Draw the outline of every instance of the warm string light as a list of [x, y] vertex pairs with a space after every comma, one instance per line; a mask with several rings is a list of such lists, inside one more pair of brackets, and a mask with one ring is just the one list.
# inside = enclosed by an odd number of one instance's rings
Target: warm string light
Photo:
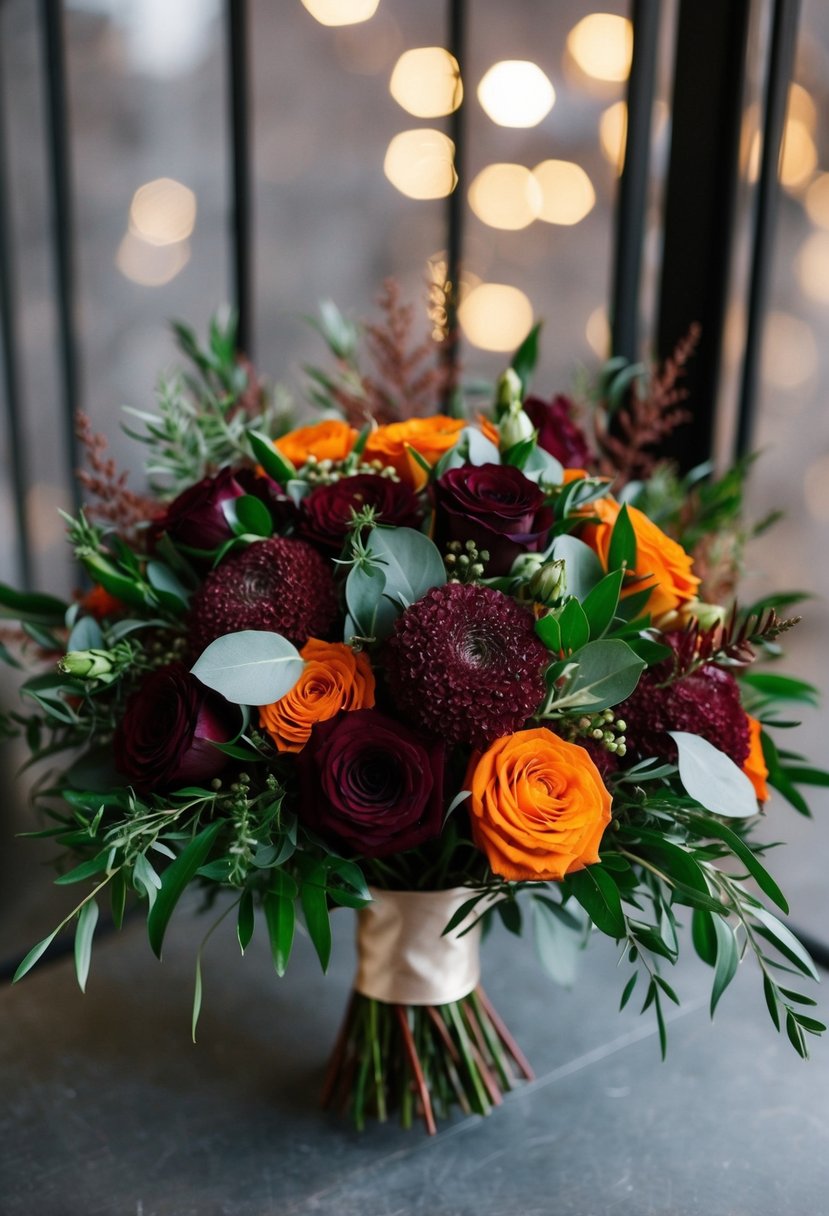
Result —
[[116, 265], [125, 278], [142, 286], [157, 287], [168, 284], [186, 266], [190, 258], [189, 238], [195, 227], [197, 208], [196, 196], [191, 189], [174, 179], [163, 177], [146, 183], [135, 191], [130, 205], [128, 227], [116, 254]]
[[380, 0], [300, 0], [308, 12], [322, 25], [332, 27], [352, 25], [367, 21], [374, 16]]
[[443, 132], [428, 128], [420, 128], [402, 132], [394, 136], [388, 146], [384, 161], [384, 173], [395, 188], [408, 197], [422, 200], [446, 197], [454, 190], [457, 180], [454, 164], [454, 143]]
[[479, 83], [477, 93], [478, 99], [487, 116], [497, 125], [514, 128], [529, 128], [538, 125], [551, 110], [555, 102], [555, 91], [549, 79], [539, 66], [531, 61], [517, 60], [504, 60], [491, 66]]
[[569, 55], [583, 73], [596, 80], [607, 82], [624, 82], [629, 75], [633, 48], [633, 29], [630, 20], [624, 17], [607, 13], [592, 13], [580, 20], [568, 35], [566, 44]]
[[406, 51], [399, 57], [392, 72], [389, 87], [392, 96], [402, 108], [416, 117], [429, 118], [445, 116], [454, 112], [459, 106], [463, 98], [463, 89], [458, 62], [449, 52], [440, 47], [422, 47]]
[[467, 292], [461, 302], [458, 311], [458, 318], [465, 336], [472, 345], [482, 349], [497, 352], [505, 352], [515, 350], [527, 335], [533, 324], [533, 311], [529, 300], [523, 292], [513, 286], [497, 283], [481, 283]]

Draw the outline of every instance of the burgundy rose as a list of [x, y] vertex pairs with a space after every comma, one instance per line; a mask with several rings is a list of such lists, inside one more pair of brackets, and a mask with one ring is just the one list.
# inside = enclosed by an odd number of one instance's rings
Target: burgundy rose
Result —
[[367, 506], [373, 507], [379, 524], [418, 528], [423, 519], [417, 497], [408, 486], [377, 474], [358, 474], [314, 489], [302, 502], [302, 516], [298, 529], [299, 536], [325, 549], [338, 552], [342, 549], [352, 517], [352, 510], [356, 512]]
[[206, 781], [215, 776], [227, 763], [228, 757], [214, 746], [212, 742], [226, 742], [236, 735], [239, 725], [239, 711], [217, 694], [209, 690], [181, 664], [175, 663], [152, 672], [127, 702], [126, 711], [114, 738], [115, 765], [141, 794], [175, 785]]
[[480, 466], [464, 466], [447, 470], [433, 486], [436, 515], [436, 541], [440, 546], [452, 541], [472, 541], [481, 549], [488, 550], [490, 557], [485, 571], [489, 576], [506, 575], [516, 557], [526, 552], [536, 552], [545, 547], [553, 518], [553, 511], [544, 504], [544, 496], [540, 489], [517, 468], [506, 465], [485, 464]]
[[371, 708], [349, 712], [315, 726], [309, 743], [297, 757], [301, 787], [301, 817], [310, 830], [348, 845], [355, 854], [365, 857], [378, 857], [411, 849], [441, 833], [443, 811], [443, 742], [423, 739], [401, 723]]
[[593, 461], [586, 437], [581, 429], [573, 420], [573, 403], [564, 395], [558, 395], [550, 402], [544, 402], [540, 398], [529, 397], [522, 406], [538, 433], [538, 445], [558, 460], [566, 468], [586, 468]]
[[244, 495], [246, 491], [235, 478], [233, 471], [225, 467], [216, 476], [205, 478], [179, 495], [167, 508], [165, 513], [154, 525], [154, 533], [166, 532], [175, 543], [202, 550], [213, 550], [229, 539], [233, 534], [223, 509], [223, 504]]

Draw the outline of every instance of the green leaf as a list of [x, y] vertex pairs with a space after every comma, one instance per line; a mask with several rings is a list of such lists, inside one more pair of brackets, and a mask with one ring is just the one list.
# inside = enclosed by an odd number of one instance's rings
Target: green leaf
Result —
[[156, 956], [160, 958], [165, 932], [175, 907], [184, 891], [206, 859], [223, 825], [219, 822], [215, 822], [194, 837], [180, 855], [164, 872], [158, 894], [148, 916], [148, 934], [151, 947]]
[[758, 814], [756, 793], [748, 776], [724, 753], [700, 736], [685, 731], [668, 731], [678, 747], [678, 765], [680, 780], [687, 794], [710, 812], [725, 817], [746, 818]]
[[446, 581], [446, 573], [440, 550], [423, 534], [411, 528], [391, 528], [379, 526], [372, 530], [366, 547], [371, 558], [380, 564], [386, 579], [384, 595], [407, 606], [422, 598], [432, 588], [443, 586]]
[[502, 464], [507, 465], [523, 470], [530, 456], [536, 447], [536, 439], [533, 435], [528, 438], [519, 441], [502, 453]]
[[763, 891], [784, 913], [788, 913], [789, 907], [784, 895], [775, 881], [741, 837], [726, 825], [706, 817], [695, 817], [691, 825], [694, 831], [706, 836], [712, 836], [724, 842], [735, 856], [741, 861]]
[[457, 441], [439, 460], [432, 471], [433, 480], [437, 480], [449, 469], [468, 465], [479, 466], [485, 464], [501, 464], [501, 457], [498, 447], [488, 439], [476, 428], [467, 426], [460, 431]]
[[277, 701], [293, 687], [301, 675], [304, 664], [295, 646], [278, 633], [259, 630], [244, 630], [217, 638], [204, 651], [190, 670], [204, 684], [235, 704], [264, 705]]
[[589, 640], [590, 634], [590, 625], [581, 604], [577, 598], [571, 597], [564, 605], [558, 614], [558, 621], [561, 637], [561, 648], [568, 654], [582, 649]]
[[623, 991], [619, 1007], [620, 1011], [625, 1008], [632, 994], [638, 979], [639, 971], [634, 971], [626, 983]]
[[548, 615], [535, 620], [535, 632], [549, 650], [557, 654], [562, 650], [562, 641], [560, 625], [557, 619], [553, 615]]
[[15, 983], [25, 976], [28, 972], [41, 958], [57, 935], [61, 926], [49, 934], [30, 950], [19, 965], [14, 974], [12, 982]]
[[625, 569], [632, 572], [636, 566], [637, 549], [635, 533], [628, 513], [628, 509], [625, 504], [621, 509], [612, 530], [607, 562], [608, 570]]
[[285, 874], [276, 871], [274, 875], [274, 886], [265, 895], [263, 901], [274, 966], [277, 973], [280, 977], [284, 976], [290, 957], [294, 937], [296, 884]]
[[764, 907], [757, 907], [752, 909], [753, 916], [762, 923], [766, 931], [763, 936], [772, 940], [779, 950], [803, 972], [819, 983], [819, 976], [814, 963], [809, 954], [792, 932], [776, 917]]
[[763, 975], [763, 985], [764, 995], [769, 1014], [772, 1021], [778, 1031], [780, 1030], [780, 1020], [774, 984], [768, 975]]
[[782, 770], [790, 781], [794, 783], [819, 787], [829, 787], [829, 772], [815, 767], [786, 765]]
[[199, 951], [196, 960], [193, 1003], [192, 1007], [191, 1022], [191, 1039], [194, 1044], [196, 1041], [196, 1032], [202, 1006], [203, 986], [202, 982], [201, 951]]
[[320, 961], [323, 972], [326, 972], [330, 961], [332, 941], [328, 904], [325, 888], [326, 873], [324, 865], [318, 863], [309, 872], [300, 887], [300, 899], [307, 929]]
[[169, 610], [179, 613], [186, 610], [189, 603], [190, 593], [175, 573], [166, 564], [152, 559], [147, 566], [147, 579], [156, 594], [160, 603]]
[[90, 899], [84, 904], [79, 913], [74, 944], [74, 957], [77, 980], [81, 991], [85, 992], [90, 963], [93, 937], [99, 914], [98, 905], [94, 899]]
[[270, 513], [262, 500], [252, 495], [244, 495], [226, 502], [223, 507], [232, 507], [235, 513], [235, 517], [242, 534], [246, 534], [266, 538], [271, 537], [273, 530], [273, 523]]
[[111, 896], [112, 918], [115, 928], [120, 930], [122, 926], [126, 901], [127, 887], [123, 872], [119, 870], [113, 877], [111, 885]]
[[79, 619], [72, 628], [66, 643], [66, 652], [93, 649], [104, 649], [103, 637], [100, 626], [93, 616], [84, 616]]
[[611, 876], [600, 864], [589, 866], [567, 877], [573, 895], [599, 930], [618, 940], [626, 935], [625, 918], [617, 885]]
[[594, 712], [615, 705], [624, 700], [634, 691], [645, 664], [622, 639], [601, 639], [589, 643], [570, 657], [578, 667], [563, 696], [553, 704], [553, 709], [565, 705], [570, 708], [581, 706]]
[[511, 362], [511, 366], [518, 376], [521, 383], [522, 397], [526, 396], [538, 360], [539, 346], [539, 339], [542, 323], [538, 322], [530, 331], [516, 351]]
[[750, 672], [741, 677], [741, 682], [767, 697], [774, 700], [784, 700], [798, 702], [818, 707], [820, 699], [819, 690], [813, 685], [805, 681], [781, 674], [761, 672], [755, 673]]
[[135, 577], [122, 573], [115, 565], [100, 554], [79, 555], [79, 559], [92, 579], [100, 584], [113, 596], [134, 607], [143, 608], [147, 607], [147, 595], [139, 580]]
[[56, 885], [69, 885], [84, 880], [102, 873], [107, 869], [108, 851], [104, 851], [93, 858], [83, 862], [65, 874], [58, 877], [54, 880]]
[[802, 1032], [798, 1024], [791, 1011], [786, 1014], [786, 1027], [787, 1035], [793, 1047], [801, 1058], [806, 1058], [808, 1054]]
[[252, 891], [247, 887], [242, 893], [239, 904], [237, 920], [237, 936], [243, 956], [252, 938], [254, 930], [255, 918]]
[[267, 436], [255, 430], [248, 430], [247, 436], [254, 458], [259, 462], [267, 474], [283, 487], [297, 476], [297, 471], [292, 462], [282, 455]]
[[739, 952], [733, 931], [721, 916], [713, 914], [712, 921], [716, 939], [716, 962], [710, 1002], [710, 1011], [712, 1018], [720, 998], [736, 973], [739, 961]]
[[534, 942], [539, 959], [547, 972], [555, 981], [565, 987], [572, 987], [576, 979], [577, 961], [582, 949], [583, 942], [580, 927], [575, 931], [557, 914], [552, 903], [534, 899], [532, 903]]
[[606, 576], [589, 592], [582, 605], [586, 617], [589, 623], [591, 640], [598, 639], [607, 631], [613, 620], [619, 601], [623, 576], [622, 570], [614, 570]]
[[346, 623], [344, 638], [347, 644], [355, 631], [362, 637], [373, 638], [378, 630], [384, 637], [390, 633], [397, 615], [394, 605], [382, 596], [386, 585], [386, 576], [381, 567], [369, 567], [354, 565], [349, 572], [346, 582], [346, 603], [352, 627]]
[[68, 606], [62, 601], [47, 594], [22, 592], [18, 591], [7, 585], [0, 583], [0, 617], [47, 626], [59, 627], [63, 625]]

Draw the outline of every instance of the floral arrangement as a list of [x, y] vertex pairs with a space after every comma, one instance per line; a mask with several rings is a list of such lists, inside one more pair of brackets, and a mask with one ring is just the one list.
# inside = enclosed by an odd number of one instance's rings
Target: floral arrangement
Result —
[[[786, 702], [815, 702], [810, 684], [753, 667], [757, 658], [777, 660], [791, 595], [739, 607], [733, 594], [747, 532], [739, 516], [745, 464], [716, 479], [708, 467], [683, 478], [656, 457], [657, 444], [686, 418], [680, 377], [695, 335], [659, 370], [610, 361], [581, 404], [529, 395], [539, 333], [534, 330], [488, 397], [459, 388], [431, 348], [407, 346], [411, 315], [388, 295], [389, 325], [367, 331], [374, 368], [363, 369], [360, 332], [329, 304], [318, 324], [334, 355], [333, 371], [311, 370], [311, 393], [322, 419], [290, 429], [280, 396], [269, 395], [236, 351], [233, 324], [214, 323], [205, 349], [183, 325], [177, 333], [191, 370], [161, 387], [157, 413], [131, 411], [133, 436], [148, 448], [149, 497], [130, 491], [84, 419], [79, 428], [90, 466], [81, 476], [91, 505], [67, 524], [69, 542], [92, 587], [70, 602], [0, 588], [3, 613], [19, 621], [24, 658], [38, 667], [21, 689], [31, 709], [5, 717], [46, 770], [34, 792], [61, 853], [59, 883], [86, 891], [55, 931], [26, 955], [16, 979], [33, 967], [59, 932], [74, 922], [77, 978], [84, 989], [101, 901], [119, 928], [128, 902], [145, 902], [150, 946], [160, 956], [167, 925], [184, 891], [195, 885], [234, 919], [243, 953], [261, 917], [279, 976], [289, 967], [297, 910], [325, 970], [331, 951], [330, 913], [340, 906], [359, 910], [360, 972], [326, 1080], [325, 1101], [350, 1108], [358, 1124], [397, 1105], [406, 1124], [418, 1110], [429, 1128], [453, 1104], [484, 1114], [529, 1066], [479, 985], [476, 939], [497, 918], [516, 935], [530, 919], [541, 962], [561, 979], [594, 929], [617, 941], [625, 971], [622, 1006], [636, 990], [656, 1017], [665, 1053], [664, 1002], [679, 1000], [662, 971], [678, 957], [683, 927], [713, 972], [711, 1012], [746, 954], [755, 955], [770, 1016], [804, 1056], [807, 1036], [824, 1030], [790, 976], [815, 976], [811, 959], [770, 905], [786, 913], [786, 900], [765, 865], [764, 812], [771, 787], [807, 815], [800, 785], [826, 784], [827, 775], [771, 741]], [[193, 1036], [202, 1000], [201, 950], [197, 961]]]

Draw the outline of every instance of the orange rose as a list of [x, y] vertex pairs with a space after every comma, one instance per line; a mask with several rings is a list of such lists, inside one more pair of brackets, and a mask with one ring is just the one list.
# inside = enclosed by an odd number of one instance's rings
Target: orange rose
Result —
[[107, 618], [114, 618], [126, 615], [127, 609], [125, 604], [107, 591], [100, 584], [96, 584], [81, 598], [81, 605], [86, 612], [96, 620], [100, 622]]
[[477, 417], [479, 428], [484, 436], [498, 448], [500, 445], [500, 433], [497, 425], [491, 420], [484, 415], [479, 413]]
[[288, 693], [273, 704], [259, 707], [260, 723], [270, 736], [280, 752], [300, 752], [308, 741], [315, 724], [332, 718], [342, 710], [355, 710], [374, 707], [375, 681], [368, 657], [363, 653], [357, 654], [346, 644], [325, 642], [311, 638], [300, 651], [307, 663], [297, 683]]
[[380, 427], [370, 434], [363, 453], [363, 458], [367, 463], [378, 459], [385, 465], [393, 467], [403, 481], [418, 490], [426, 483], [427, 475], [423, 468], [411, 455], [412, 448], [430, 465], [434, 465], [444, 453], [454, 446], [465, 423], [441, 414], [426, 418], [414, 418]]
[[[623, 596], [650, 587], [652, 592], [646, 607], [653, 617], [657, 617], [696, 597], [700, 581], [692, 572], [692, 559], [678, 543], [668, 536], [642, 512], [634, 507], [628, 506], [628, 514], [636, 538], [637, 556], [634, 573], [644, 580], [623, 592]], [[621, 509], [621, 505], [611, 498], [605, 497], [589, 505], [585, 510], [599, 517], [601, 523], [584, 526], [580, 536], [597, 554], [606, 570], [612, 530]]]
[[340, 461], [347, 457], [354, 445], [359, 432], [344, 421], [333, 419], [296, 429], [274, 441], [274, 446], [299, 469], [312, 456], [321, 461], [325, 459]]
[[768, 772], [762, 749], [761, 735], [762, 727], [758, 720], [747, 714], [746, 716], [749, 730], [749, 754], [743, 766], [743, 770], [751, 781], [759, 802], [766, 802], [770, 796], [767, 784]]
[[605, 787], [596, 766], [585, 749], [564, 741], [545, 727], [521, 731], [498, 739], [482, 754], [472, 755], [465, 785], [472, 791], [468, 801], [474, 841], [486, 854], [492, 871], [510, 881], [533, 880], [561, 880], [565, 875], [599, 861], [598, 848], [603, 832], [611, 817], [611, 795]]

